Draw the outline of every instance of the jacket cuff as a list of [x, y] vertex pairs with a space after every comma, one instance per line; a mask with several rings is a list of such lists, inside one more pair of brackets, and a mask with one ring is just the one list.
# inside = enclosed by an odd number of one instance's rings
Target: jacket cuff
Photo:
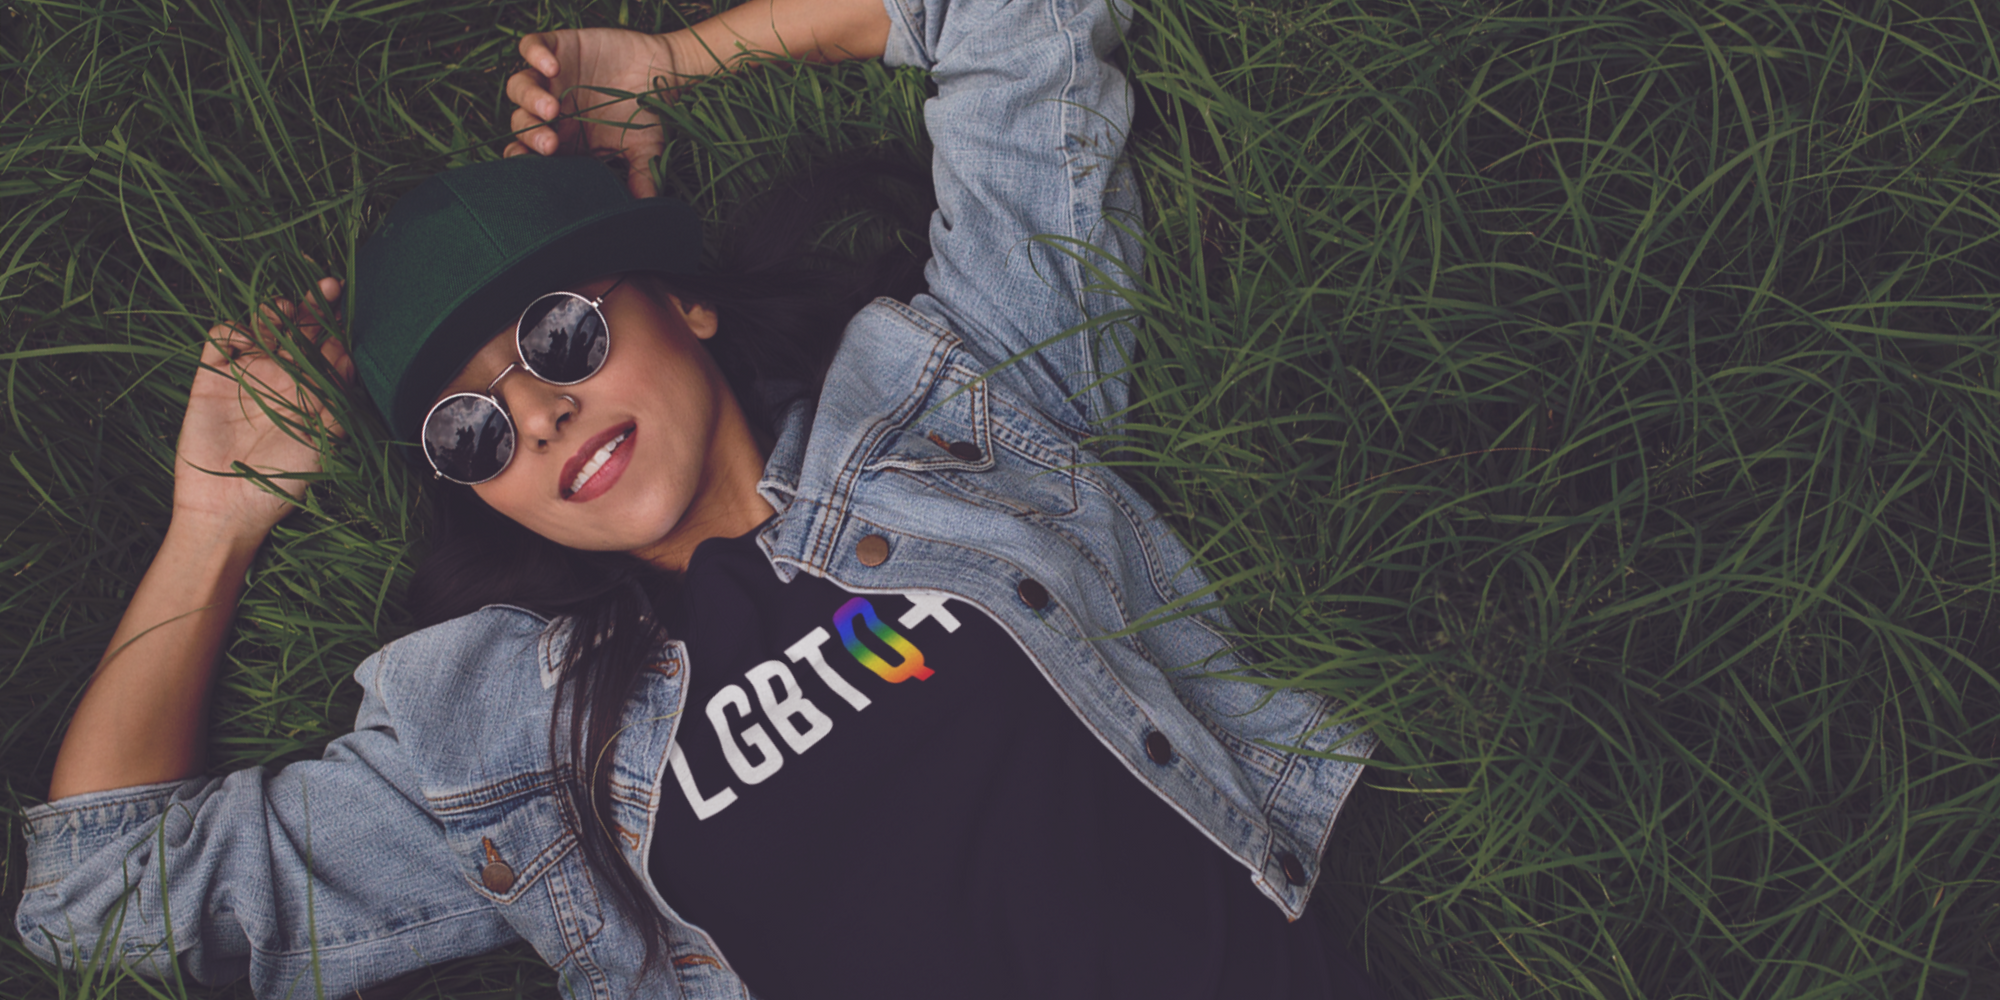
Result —
[[25, 892], [57, 884], [85, 861], [138, 826], [156, 821], [184, 787], [192, 791], [204, 783], [204, 778], [188, 779], [80, 794], [28, 809], [22, 814], [26, 860]]
[[933, 39], [927, 37], [925, 30], [930, 19], [924, 0], [882, 0], [892, 24], [882, 62], [891, 67], [916, 66], [929, 70], [936, 62], [931, 53]]

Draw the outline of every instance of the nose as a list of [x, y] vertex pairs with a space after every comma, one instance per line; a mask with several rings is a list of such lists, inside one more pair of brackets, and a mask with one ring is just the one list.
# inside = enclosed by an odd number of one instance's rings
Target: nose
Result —
[[531, 377], [507, 380], [505, 387], [496, 386], [492, 391], [501, 398], [515, 424], [523, 443], [538, 451], [545, 449], [551, 441], [559, 438], [565, 425], [580, 412], [580, 403], [576, 398], [559, 387]]

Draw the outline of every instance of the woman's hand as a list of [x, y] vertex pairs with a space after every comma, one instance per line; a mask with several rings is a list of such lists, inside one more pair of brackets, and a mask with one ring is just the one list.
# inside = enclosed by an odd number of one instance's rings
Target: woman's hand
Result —
[[652, 91], [660, 78], [674, 88], [766, 56], [787, 56], [821, 63], [882, 56], [892, 23], [881, 0], [749, 0], [689, 28], [657, 36], [620, 29], [568, 29], [524, 36], [518, 50], [529, 66], [508, 79], [505, 94], [516, 105], [510, 124], [516, 135], [504, 154], [609, 153], [623, 157], [629, 190], [637, 198], [656, 194], [650, 163], [665, 147], [658, 116], [633, 99], [620, 99], [600, 92], [642, 93]]
[[[193, 384], [176, 451], [174, 520], [187, 527], [191, 521], [220, 538], [260, 540], [294, 505], [269, 493], [250, 479], [227, 475], [236, 461], [273, 477], [319, 471], [319, 452], [304, 428], [319, 423], [337, 437], [342, 431], [312, 387], [295, 382], [276, 357], [279, 329], [292, 322], [305, 340], [317, 344], [325, 360], [344, 382], [353, 378], [354, 366], [343, 346], [325, 334], [314, 304], [299, 305], [281, 299], [249, 325], [223, 324], [211, 328]], [[301, 479], [273, 478], [294, 501], [303, 494], [307, 484]], [[343, 286], [334, 278], [319, 281], [319, 295], [330, 303], [340, 295]], [[288, 428], [272, 420], [272, 414], [299, 426]]]
[[612, 153], [624, 158], [628, 188], [635, 197], [652, 197], [656, 192], [650, 164], [665, 146], [657, 115], [634, 99], [619, 99], [601, 90], [634, 93], [653, 91], [656, 78], [681, 79], [668, 38], [621, 29], [595, 28], [544, 32], [523, 37], [518, 48], [529, 66], [508, 79], [505, 93], [516, 106], [510, 123], [516, 135], [504, 155], [575, 153]]

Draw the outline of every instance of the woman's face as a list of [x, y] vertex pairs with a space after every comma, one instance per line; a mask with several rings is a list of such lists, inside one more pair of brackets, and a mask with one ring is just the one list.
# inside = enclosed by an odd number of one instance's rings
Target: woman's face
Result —
[[[593, 299], [612, 289], [600, 306], [609, 331], [609, 351], [602, 368], [584, 381], [567, 387], [548, 384], [518, 366], [493, 388], [515, 425], [517, 439], [512, 461], [498, 477], [470, 488], [491, 507], [543, 537], [575, 549], [630, 552], [664, 567], [683, 568], [696, 543], [708, 537], [743, 534], [772, 514], [755, 489], [765, 459], [734, 396], [701, 342], [717, 334], [718, 315], [706, 305], [685, 304], [640, 275], [618, 283], [611, 275], [565, 289]], [[512, 326], [498, 332], [441, 393], [481, 392], [518, 357]], [[601, 457], [593, 474], [586, 468]]]

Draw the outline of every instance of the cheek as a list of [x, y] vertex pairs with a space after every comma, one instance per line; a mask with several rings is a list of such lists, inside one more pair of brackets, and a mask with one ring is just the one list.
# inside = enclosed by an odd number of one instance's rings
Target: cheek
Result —
[[518, 460], [496, 479], [472, 487], [476, 496], [494, 510], [509, 519], [540, 534], [545, 534], [536, 522], [534, 506], [526, 483], [529, 477], [523, 464]]
[[704, 448], [714, 423], [723, 388], [721, 377], [704, 355], [695, 358], [679, 352], [660, 351], [633, 359], [634, 364], [617, 372], [607, 382], [596, 400], [607, 407], [606, 417], [632, 415], [641, 421], [642, 430], [654, 449], [662, 448], [683, 458]]

